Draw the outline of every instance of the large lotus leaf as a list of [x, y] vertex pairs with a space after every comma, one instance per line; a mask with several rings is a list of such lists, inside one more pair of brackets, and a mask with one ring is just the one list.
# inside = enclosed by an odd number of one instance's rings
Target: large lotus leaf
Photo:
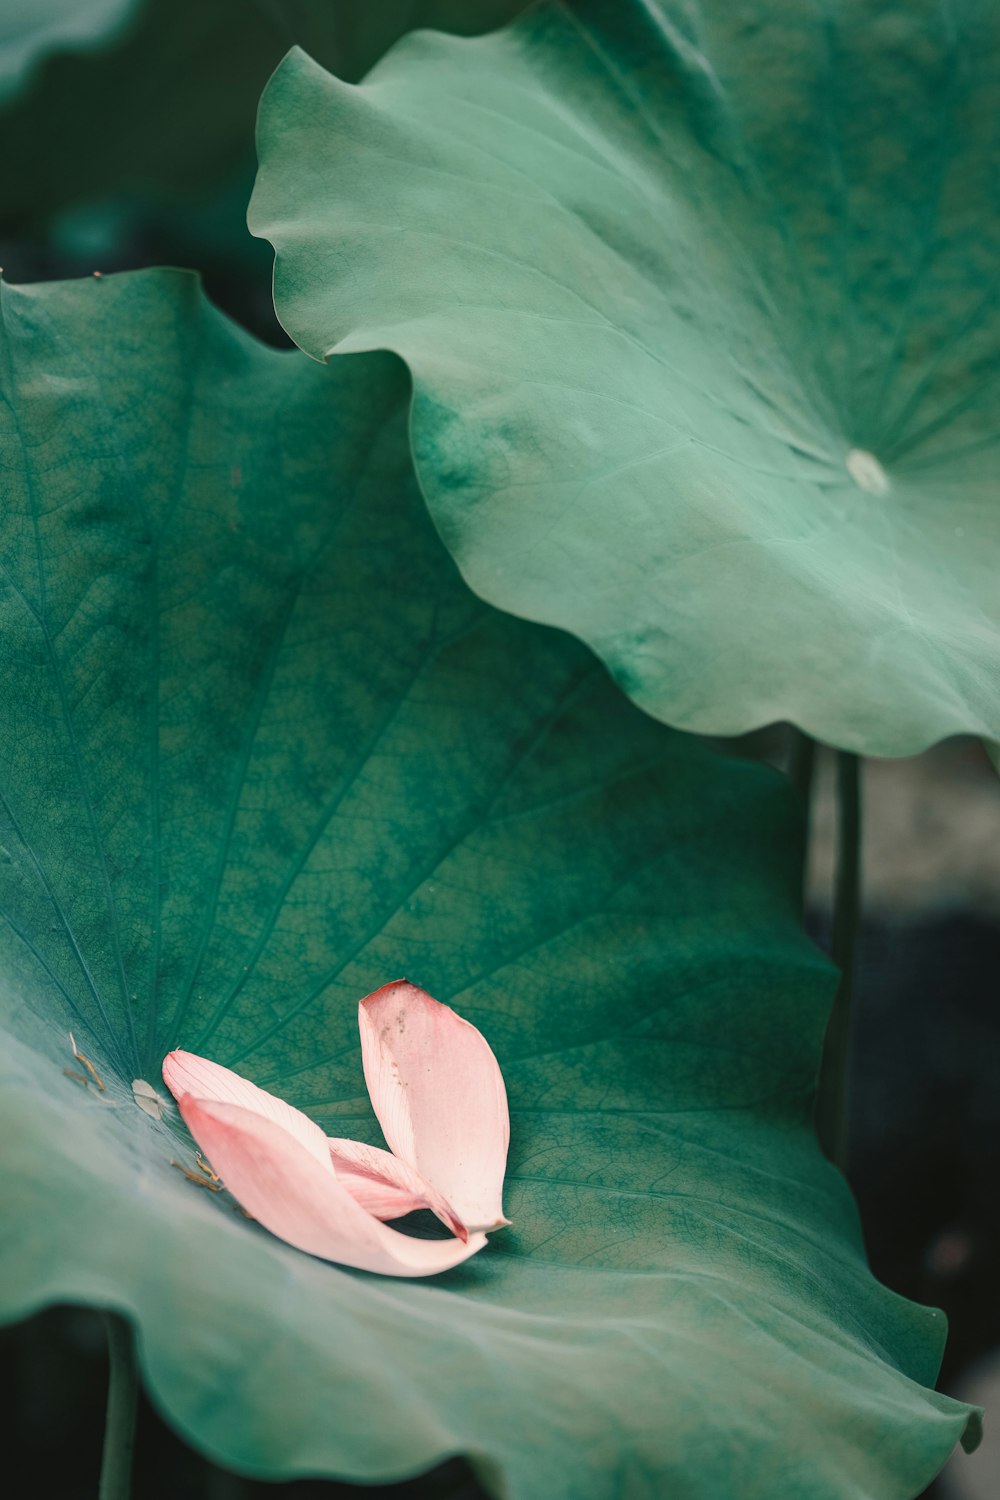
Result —
[[[104, 48], [71, 48], [68, 36], [26, 91], [1, 115], [4, 137], [18, 146], [5, 156], [0, 222], [17, 228], [87, 200], [125, 193], [161, 194], [174, 201], [211, 190], [229, 171], [252, 164], [254, 119], [260, 90], [293, 41], [343, 76], [356, 78], [409, 27], [431, 23], [466, 31], [484, 30], [514, 15], [525, 0], [312, 0], [142, 0], [129, 31], [120, 36], [108, 29]], [[59, 10], [75, 17], [78, 31], [87, 16], [99, 37], [99, 21], [126, 0], [62, 0]], [[0, 30], [0, 79], [4, 63], [3, 38]]]
[[[721, 758], [639, 713], [576, 641], [491, 610], [465, 587], [432, 528], [408, 468], [403, 371], [385, 357], [322, 366], [255, 345], [202, 302], [195, 281], [174, 272], [3, 291], [7, 371], [0, 619], [2, 999], [0, 1147], [3, 1163], [2, 1314], [11, 1319], [54, 1299], [117, 1307], [137, 1323], [145, 1378], [169, 1418], [202, 1450], [251, 1473], [397, 1477], [466, 1452], [497, 1496], [827, 1500], [910, 1500], [965, 1430], [969, 1410], [931, 1391], [944, 1320], [880, 1288], [867, 1270], [848, 1189], [814, 1143], [809, 1110], [832, 973], [800, 932], [796, 896], [799, 826], [782, 781], [768, 770]], [[174, 1113], [155, 1121], [133, 1103], [133, 1078], [155, 1082], [164, 1050], [178, 1043], [241, 1069], [310, 1112], [331, 1132], [377, 1139], [358, 1052], [357, 998], [403, 972], [455, 1006], [486, 1033], [504, 1069], [513, 1113], [507, 1230], [461, 1270], [428, 1284], [368, 1278], [295, 1253], [170, 1167], [193, 1158]], [[69, 1029], [108, 1090], [75, 1081]]]
[[263, 98], [259, 131], [261, 167], [251, 225], [276, 244], [276, 305], [286, 328], [310, 354], [388, 346], [406, 357], [416, 386], [412, 435], [422, 486], [441, 532], [471, 585], [494, 604], [572, 630], [600, 652], [624, 687], [649, 711], [678, 726], [728, 734], [783, 717], [840, 746], [881, 754], [908, 753], [957, 730], [1000, 735], [1000, 598], [995, 514], [1000, 463], [1000, 176], [1000, 112], [996, 107], [1000, 12], [977, 1], [821, 5], [808, 0], [584, 0], [540, 7], [502, 34], [474, 42], [427, 36], [406, 39], [357, 90], [343, 86], [299, 54], [287, 60]]

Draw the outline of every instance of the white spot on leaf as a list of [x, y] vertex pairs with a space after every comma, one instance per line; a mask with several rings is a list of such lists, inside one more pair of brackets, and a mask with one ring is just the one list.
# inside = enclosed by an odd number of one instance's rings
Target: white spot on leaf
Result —
[[868, 493], [875, 495], [883, 495], [889, 490], [889, 480], [881, 463], [873, 454], [866, 450], [856, 448], [849, 451], [846, 458], [846, 468], [851, 478], [858, 487]]
[[158, 1120], [162, 1119], [165, 1112], [165, 1102], [153, 1087], [146, 1080], [138, 1079], [132, 1081], [132, 1089], [135, 1102], [140, 1108], [152, 1118]]

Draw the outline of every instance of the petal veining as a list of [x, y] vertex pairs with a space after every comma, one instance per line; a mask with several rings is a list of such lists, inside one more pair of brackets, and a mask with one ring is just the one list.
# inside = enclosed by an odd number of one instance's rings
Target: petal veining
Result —
[[428, 1208], [463, 1242], [468, 1239], [468, 1231], [442, 1195], [412, 1167], [398, 1157], [377, 1147], [349, 1139], [328, 1138], [328, 1145], [337, 1178], [361, 1206], [380, 1219], [397, 1218], [419, 1209]]
[[377, 1273], [407, 1277], [430, 1275], [456, 1266], [485, 1245], [485, 1235], [472, 1235], [465, 1244], [457, 1239], [421, 1240], [393, 1230], [366, 1211], [337, 1179], [331, 1165], [321, 1166], [310, 1151], [285, 1128], [261, 1112], [234, 1103], [200, 1100], [189, 1094], [178, 1099], [180, 1111], [196, 1141], [233, 1196], [264, 1228], [298, 1249], [327, 1260]]
[[509, 1118], [505, 1088], [497, 1060], [481, 1032], [451, 1009], [407, 981], [397, 981], [379, 989], [360, 1003], [359, 1016], [364, 1072], [373, 1106], [391, 1150], [443, 1194], [469, 1230], [496, 1228], [507, 1222], [502, 1213], [502, 1189], [509, 1138]]
[[275, 1123], [287, 1131], [326, 1169], [332, 1171], [326, 1137], [322, 1129], [299, 1110], [222, 1065], [183, 1050], [174, 1050], [165, 1058], [162, 1068], [163, 1079], [179, 1104], [186, 1094], [202, 1102], [210, 1101], [237, 1105]]

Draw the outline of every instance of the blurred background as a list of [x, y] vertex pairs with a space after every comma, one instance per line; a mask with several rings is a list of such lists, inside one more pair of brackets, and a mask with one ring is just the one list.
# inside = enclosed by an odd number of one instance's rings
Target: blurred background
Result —
[[[950, 1331], [938, 1388], [995, 1411], [1000, 1395], [1000, 1305], [995, 1291], [1000, 1252], [1000, 1010], [997, 993], [1000, 970], [1000, 781], [978, 742], [953, 739], [913, 759], [863, 763], [863, 923], [859, 951], [849, 1175], [860, 1209], [870, 1261], [878, 1278], [905, 1296], [940, 1307], [948, 1316]], [[824, 754], [818, 767], [808, 879], [810, 932], [822, 945], [828, 945], [836, 820], [832, 755]], [[995, 1500], [1000, 1494], [1000, 1440], [987, 1412], [984, 1443], [972, 1457], [959, 1453], [927, 1495], [935, 1500]]]
[[[482, 31], [516, 13], [524, 0], [181, 0], [65, 0], [61, 10], [73, 23], [33, 43], [31, 6], [23, 22], [3, 20], [0, 0], [0, 105], [5, 153], [0, 209], [0, 262], [9, 281], [21, 282], [167, 264], [197, 267], [213, 300], [262, 339], [283, 344], [270, 299], [271, 248], [250, 238], [244, 216], [254, 172], [252, 133], [257, 98], [271, 70], [295, 41], [344, 77], [357, 78], [401, 32], [421, 22]], [[996, 994], [1000, 952], [1000, 781], [977, 743], [956, 739], [913, 759], [864, 763], [863, 922], [859, 951], [850, 1166], [873, 1270], [893, 1290], [944, 1309], [951, 1324], [940, 1389], [985, 1406], [1000, 1402], [1000, 1307], [995, 1290], [1000, 1251], [1000, 1011]], [[0, 1334], [0, 1434], [8, 1473], [31, 1472], [38, 1494], [87, 1500], [97, 1492], [107, 1372], [105, 1329], [99, 1314], [56, 1307]], [[325, 1481], [267, 1484], [241, 1479], [191, 1452], [144, 1401], [139, 1422], [134, 1493], [143, 1500], [242, 1500], [369, 1495], [472, 1500], [483, 1493], [461, 1460], [399, 1486], [358, 1489]], [[807, 906], [809, 930], [819, 944], [829, 947], [836, 830], [833, 756], [820, 751], [814, 784]], [[926, 1494], [929, 1500], [995, 1500], [1000, 1493], [1000, 1445], [987, 1437], [976, 1456], [958, 1455]], [[741, 751], [781, 762], [788, 736], [776, 728], [740, 744]], [[41, 10], [60, 21], [60, 0], [46, 0]]]

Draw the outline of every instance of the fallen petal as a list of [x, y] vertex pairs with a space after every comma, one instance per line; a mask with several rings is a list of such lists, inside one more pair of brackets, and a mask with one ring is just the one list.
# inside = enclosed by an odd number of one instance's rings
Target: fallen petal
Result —
[[187, 1094], [199, 1100], [234, 1104], [272, 1121], [287, 1131], [329, 1172], [333, 1170], [326, 1138], [322, 1129], [300, 1111], [278, 1097], [267, 1092], [223, 1066], [191, 1053], [175, 1049], [165, 1058], [162, 1068], [163, 1079], [178, 1103]]
[[237, 1104], [198, 1099], [187, 1093], [178, 1099], [181, 1115], [204, 1153], [239, 1204], [265, 1228], [294, 1247], [329, 1261], [382, 1274], [409, 1277], [429, 1275], [454, 1267], [483, 1247], [485, 1235], [473, 1235], [466, 1244], [458, 1240], [420, 1240], [393, 1230], [366, 1211], [338, 1181], [328, 1157], [324, 1166], [286, 1127], [260, 1111]]
[[464, 1243], [468, 1238], [468, 1231], [442, 1195], [413, 1168], [399, 1158], [379, 1148], [348, 1139], [328, 1138], [328, 1145], [337, 1177], [360, 1205], [380, 1219], [396, 1218], [418, 1209], [429, 1208]]
[[346, 1140], [327, 1140], [320, 1127], [299, 1110], [223, 1066], [196, 1055], [178, 1050], [168, 1055], [163, 1064], [163, 1078], [178, 1102], [186, 1093], [199, 1100], [232, 1103], [255, 1112], [288, 1130], [317, 1160], [336, 1171], [355, 1200], [378, 1218], [400, 1217], [419, 1208], [430, 1208], [463, 1243], [469, 1238], [466, 1227], [437, 1190], [423, 1180], [416, 1170], [381, 1149]]
[[494, 1229], [508, 1222], [502, 1213], [502, 1189], [509, 1139], [509, 1118], [505, 1087], [496, 1058], [482, 1034], [450, 1008], [407, 981], [397, 981], [379, 989], [360, 1003], [359, 1016], [364, 1074], [373, 1106], [391, 1150], [440, 1192], [470, 1231]]

